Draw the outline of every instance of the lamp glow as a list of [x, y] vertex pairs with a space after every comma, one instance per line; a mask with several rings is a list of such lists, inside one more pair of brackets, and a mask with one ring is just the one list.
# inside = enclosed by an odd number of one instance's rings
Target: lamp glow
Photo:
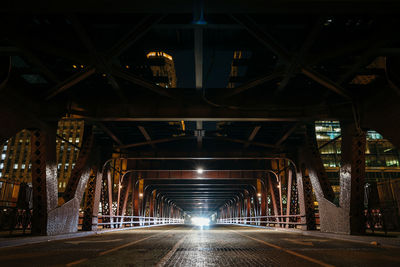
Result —
[[192, 223], [193, 224], [197, 226], [209, 226], [210, 222], [210, 219], [209, 218], [199, 217], [194, 217], [191, 219]]
[[198, 174], [202, 174], [203, 173], [203, 169], [202, 168], [198, 168], [197, 171]]

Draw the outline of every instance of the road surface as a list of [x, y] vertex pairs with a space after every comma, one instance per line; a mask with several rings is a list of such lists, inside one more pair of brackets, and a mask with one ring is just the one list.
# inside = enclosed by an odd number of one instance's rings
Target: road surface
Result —
[[201, 228], [188, 225], [174, 225], [113, 232], [66, 240], [53, 241], [10, 248], [0, 248], [0, 266], [238, 266], [242, 267], [247, 266], [400, 266], [400, 249], [396, 248], [379, 247], [371, 245], [325, 238], [305, 236], [301, 234], [248, 227], [220, 225]]

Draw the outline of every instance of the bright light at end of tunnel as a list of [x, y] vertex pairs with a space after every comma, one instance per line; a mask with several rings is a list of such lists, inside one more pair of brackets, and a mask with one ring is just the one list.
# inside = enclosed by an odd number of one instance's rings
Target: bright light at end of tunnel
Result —
[[210, 219], [209, 218], [199, 217], [193, 217], [191, 220], [194, 225], [199, 226], [209, 226], [210, 222]]
[[203, 169], [202, 168], [198, 168], [197, 171], [198, 174], [202, 174], [203, 173]]

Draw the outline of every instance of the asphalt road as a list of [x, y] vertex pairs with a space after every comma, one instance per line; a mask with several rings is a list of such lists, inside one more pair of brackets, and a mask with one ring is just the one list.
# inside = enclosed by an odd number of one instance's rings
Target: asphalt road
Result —
[[191, 226], [179, 226], [175, 225], [114, 232], [66, 240], [52, 241], [43, 243], [0, 249], [0, 266], [242, 266], [379, 266], [400, 266], [400, 249], [394, 248], [378, 247], [371, 245], [325, 238], [305, 236], [295, 233], [281, 232], [257, 228], [236, 226], [215, 226], [202, 228]]

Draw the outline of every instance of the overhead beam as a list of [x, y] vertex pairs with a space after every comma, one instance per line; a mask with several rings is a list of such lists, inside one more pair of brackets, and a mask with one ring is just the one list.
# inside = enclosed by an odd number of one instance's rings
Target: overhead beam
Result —
[[200, 149], [202, 148], [203, 136], [204, 136], [203, 123], [202, 121], [196, 121], [196, 134], [195, 134], [197, 137], [197, 145], [198, 149]]
[[110, 73], [110, 67], [108, 63], [97, 51], [95, 46], [91, 39], [88, 35], [82, 24], [80, 22], [76, 15], [69, 16], [69, 18], [72, 23], [74, 29], [81, 41], [92, 56], [93, 60], [96, 64], [97, 68], [104, 70], [106, 72], [108, 81], [120, 98], [122, 100], [126, 99], [125, 98], [124, 94], [120, 86], [113, 76]]
[[[150, 136], [146, 130], [143, 126], [138, 126], [138, 128], [142, 134], [148, 142], [151, 142], [152, 140]], [[155, 149], [156, 149], [156, 147], [154, 143], [149, 144]]]
[[293, 58], [290, 64], [287, 66], [286, 71], [284, 78], [279, 84], [277, 91], [282, 91], [286, 87], [290, 80], [297, 70], [298, 66], [304, 61], [305, 54], [306, 55], [315, 41], [317, 37], [323, 28], [324, 26], [322, 17], [320, 17], [313, 26], [307, 37], [305, 41], [302, 45], [300, 49], [297, 53]]
[[[41, 40], [21, 40], [29, 44], [36, 50], [40, 51], [43, 53], [49, 54], [55, 56], [64, 58], [71, 61], [74, 64], [83, 64], [89, 66], [93, 66], [97, 63], [90, 57], [83, 55], [77, 55], [77, 54], [64, 49], [60, 47], [56, 47]], [[152, 91], [158, 94], [172, 98], [175, 98], [171, 94], [162, 87], [158, 86], [155, 84], [147, 81], [140, 77], [126, 71], [122, 69], [118, 66], [110, 66], [110, 69], [107, 69], [108, 72], [115, 77], [119, 77], [140, 86], [141, 87]], [[65, 87], [62, 91], [67, 89], [71, 86]], [[74, 83], [75, 84], [84, 79], [81, 79]], [[107, 63], [108, 59], [105, 59]]]
[[123, 149], [129, 148], [155, 144], [168, 142], [180, 140], [189, 139], [195, 138], [192, 136], [179, 136], [177, 137], [173, 137], [160, 139], [147, 141], [124, 145], [119, 146], [118, 148]]
[[143, 36], [155, 25], [161, 20], [165, 17], [164, 15], [152, 14], [143, 18], [138, 24], [134, 26], [132, 30], [128, 32], [125, 36], [115, 43], [113, 47], [107, 52], [108, 58], [117, 58], [128, 49]]
[[299, 125], [299, 123], [295, 123], [292, 127], [290, 127], [288, 131], [275, 143], [276, 146], [280, 146], [292, 133], [296, 130]]
[[248, 143], [246, 143], [244, 144], [244, 148], [247, 148], [251, 143], [257, 134], [258, 132], [261, 128], [261, 126], [255, 126], [252, 131], [248, 138]]
[[255, 179], [265, 177], [267, 170], [263, 171], [243, 170], [242, 171], [236, 170], [206, 171], [201, 174], [197, 174], [197, 170], [174, 171], [166, 170], [161, 170], [157, 171], [132, 171], [141, 179], [192, 179], [198, 181], [212, 179]]
[[156, 93], [160, 95], [167, 96], [165, 97], [176, 98], [171, 93], [164, 88], [153, 83], [145, 80], [144, 79], [129, 72], [117, 66], [112, 66], [111, 69], [111, 74], [120, 78], [126, 80]]
[[[248, 16], [232, 15], [232, 18], [237, 22], [245, 27], [251, 35], [252, 35], [257, 39], [265, 46], [273, 52], [284, 62], [289, 65], [292, 60], [292, 55], [283, 47], [271, 36], [268, 34]], [[349, 94], [339, 85], [332, 81], [328, 78], [309, 67], [303, 65], [305, 64], [300, 64], [301, 72], [308, 77], [330, 90], [348, 99], [350, 98]]]
[[232, 97], [247, 90], [267, 82], [281, 77], [285, 73], [282, 71], [276, 71], [272, 73], [268, 73], [248, 82], [245, 83], [239, 86], [234, 88], [231, 92], [229, 92], [223, 96], [227, 98]]
[[207, 138], [221, 140], [231, 142], [245, 144], [246, 146], [246, 144], [263, 147], [275, 149], [280, 148], [276, 146], [277, 145], [262, 143], [258, 142], [254, 142], [246, 140], [236, 139], [227, 137], [219, 136], [216, 136], [212, 137], [204, 137]]
[[94, 74], [96, 70], [94, 67], [89, 67], [81, 71], [76, 73], [57, 85], [51, 89], [46, 93], [45, 98], [47, 101], [64, 91], [75, 85], [85, 79]]
[[103, 124], [103, 123], [99, 122], [94, 123], [99, 126], [114, 142], [121, 146], [123, 146], [124, 145], [118, 137], [107, 127]]

